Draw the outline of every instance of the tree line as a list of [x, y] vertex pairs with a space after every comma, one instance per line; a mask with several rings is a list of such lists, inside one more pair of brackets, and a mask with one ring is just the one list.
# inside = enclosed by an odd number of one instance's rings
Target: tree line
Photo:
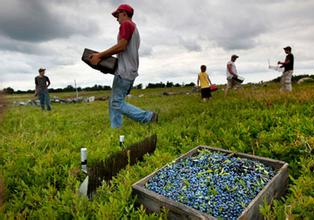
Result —
[[[71, 85], [69, 85], [64, 88], [60, 88], [54, 89], [55, 88], [50, 88], [47, 90], [51, 93], [73, 92], [78, 91], [96, 91], [107, 90], [111, 90], [111, 87], [106, 85], [98, 85], [96, 84], [92, 87], [84, 87], [86, 88], [78, 87], [76, 88]], [[192, 82], [188, 84], [183, 84], [175, 83], [167, 81], [166, 83], [161, 82], [159, 83], [149, 83], [145, 89], [154, 88], [165, 88], [178, 87], [182, 87], [195, 86], [195, 83]], [[24, 91], [20, 90], [16, 90], [16, 92], [13, 88], [9, 87], [8, 87], [3, 89], [3, 92], [7, 94], [30, 94], [36, 92], [33, 90], [26, 90]], [[143, 84], [138, 84], [133, 87], [133, 89], [144, 89]]]
[[[293, 75], [291, 79], [292, 83], [293, 81], [294, 83], [299, 81], [300, 79], [305, 78], [310, 78], [314, 80], [314, 75], [311, 75], [305, 74], [303, 75]], [[281, 76], [278, 77], [270, 81], [271, 82], [276, 82], [276, 83], [280, 82], [281, 78]]]

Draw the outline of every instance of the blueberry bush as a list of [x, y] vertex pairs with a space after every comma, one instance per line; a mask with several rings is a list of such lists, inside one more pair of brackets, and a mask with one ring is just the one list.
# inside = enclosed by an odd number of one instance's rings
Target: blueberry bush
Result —
[[[64, 104], [52, 104], [52, 112], [43, 112], [35, 106], [8, 107], [0, 123], [0, 219], [166, 219], [167, 210], [157, 213], [147, 213], [132, 194], [131, 185], [142, 178], [169, 163], [184, 153], [199, 145], [206, 145], [286, 161], [289, 165], [289, 183], [286, 195], [270, 204], [265, 204], [259, 208], [265, 219], [314, 219], [314, 158], [313, 154], [314, 142], [314, 84], [295, 85], [292, 94], [280, 94], [278, 84], [267, 85], [246, 85], [243, 89], [230, 92], [225, 99], [221, 89], [215, 92], [211, 100], [207, 103], [202, 102], [199, 93], [192, 93], [192, 88], [174, 88], [133, 90], [128, 101], [136, 105], [159, 113], [159, 122], [155, 124], [141, 124], [125, 118], [122, 129], [109, 129], [108, 102], [97, 101], [90, 103]], [[107, 157], [112, 153], [121, 150], [119, 143], [119, 135], [125, 135], [125, 145], [132, 144], [154, 133], [158, 135], [157, 148], [153, 154], [145, 156], [143, 161], [122, 170], [109, 182], [99, 187], [92, 201], [78, 195], [78, 189], [85, 177], [80, 168], [80, 147], [88, 148], [88, 166]], [[215, 204], [214, 195], [220, 193], [218, 188], [211, 187], [210, 182], [206, 183], [198, 182], [198, 175], [208, 176], [215, 182], [214, 170], [198, 170], [193, 183], [187, 178], [178, 184], [186, 189], [195, 185], [202, 189], [203, 185], [209, 184], [204, 195], [194, 192], [196, 198], [209, 197], [203, 209], [201, 200], [197, 207], [218, 215], [233, 215], [232, 213], [223, 213], [226, 204]], [[26, 95], [18, 96], [7, 96], [8, 104], [14, 100], [26, 100], [30, 98]], [[243, 200], [244, 204], [236, 203], [239, 198], [235, 197], [235, 215], [249, 201]], [[263, 187], [254, 180], [255, 176], [250, 176], [250, 183], [256, 187]], [[183, 193], [175, 197], [183, 203], [188, 195]], [[232, 172], [226, 168], [216, 167], [222, 174]], [[108, 91], [101, 91], [92, 95], [104, 96], [109, 95]], [[232, 193], [233, 187], [226, 185], [224, 191]], [[179, 94], [164, 96], [163, 92], [176, 92]], [[58, 94], [58, 96], [75, 96], [75, 94]], [[240, 183], [237, 187], [245, 189], [245, 184]], [[236, 158], [233, 159], [230, 163], [237, 163]], [[254, 195], [247, 194], [248, 200]], [[166, 186], [171, 190], [171, 185]], [[227, 174], [222, 178], [228, 178]]]

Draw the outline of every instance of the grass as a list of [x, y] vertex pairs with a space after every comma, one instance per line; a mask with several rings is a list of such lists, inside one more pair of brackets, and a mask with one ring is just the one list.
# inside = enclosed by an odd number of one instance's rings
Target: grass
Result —
[[[313, 219], [314, 207], [313, 191], [314, 185], [314, 158], [313, 154], [314, 142], [314, 84], [295, 85], [292, 94], [280, 94], [277, 83], [264, 86], [246, 85], [243, 89], [230, 92], [225, 99], [221, 90], [213, 93], [213, 98], [207, 103], [201, 102], [200, 94], [191, 92], [191, 88], [132, 90], [133, 97], [129, 98], [129, 102], [145, 109], [159, 112], [159, 124], [141, 124], [125, 118], [122, 129], [111, 129], [109, 124], [108, 103], [99, 101], [91, 103], [63, 104], [52, 104], [52, 112], [42, 112], [39, 107], [25, 106], [8, 108], [0, 126], [0, 191], [3, 195], [0, 201], [0, 219], [115, 219], [163, 219], [166, 215], [166, 209], [161, 213], [146, 213], [142, 206], [137, 205], [136, 200], [131, 194], [131, 185], [142, 178], [191, 149], [199, 145], [207, 145], [287, 161], [289, 165], [289, 188], [286, 196], [274, 202], [272, 206], [265, 204], [260, 210], [267, 219], [291, 218], [296, 219]], [[77, 194], [78, 187], [85, 178], [80, 171], [80, 148], [84, 146], [88, 148], [88, 165], [92, 164], [109, 156], [110, 154], [121, 150], [119, 143], [119, 135], [125, 135], [125, 145], [137, 142], [154, 133], [158, 135], [157, 148], [154, 154], [145, 156], [145, 160], [122, 170], [110, 183], [101, 186], [91, 202]], [[8, 102], [31, 99], [31, 95], [7, 96]], [[102, 96], [110, 95], [108, 91], [79, 94], [89, 96], [93, 95]], [[180, 92], [181, 94], [169, 96], [162, 95], [164, 91]], [[75, 94], [57, 94], [60, 98], [74, 96]]]

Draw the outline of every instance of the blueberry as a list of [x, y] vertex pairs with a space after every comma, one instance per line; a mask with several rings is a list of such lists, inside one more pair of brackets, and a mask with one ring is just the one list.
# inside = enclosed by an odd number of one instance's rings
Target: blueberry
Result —
[[[238, 158], [233, 157], [229, 158], [221, 153], [215, 152], [205, 151], [193, 157], [182, 159], [176, 163], [170, 164], [157, 172], [145, 185], [145, 187], [157, 193], [164, 195], [173, 200], [184, 203], [201, 211], [206, 212], [216, 217], [220, 216], [229, 219], [235, 219], [240, 215], [243, 210], [265, 185], [275, 175], [272, 168], [266, 166], [259, 162], [251, 160]], [[257, 185], [255, 184], [263, 181], [263, 184]], [[267, 174], [263, 173], [267, 171]]]

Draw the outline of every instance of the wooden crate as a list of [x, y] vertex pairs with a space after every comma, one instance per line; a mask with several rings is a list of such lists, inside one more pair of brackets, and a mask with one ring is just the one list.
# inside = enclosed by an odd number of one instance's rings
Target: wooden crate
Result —
[[[175, 160], [175, 162], [184, 158], [193, 156], [198, 154], [198, 150], [203, 149], [229, 154], [233, 154], [238, 157], [256, 160], [275, 169], [275, 175], [242, 212], [238, 218], [239, 220], [254, 219], [263, 219], [259, 211], [259, 206], [263, 204], [265, 198], [269, 205], [274, 198], [278, 198], [284, 194], [287, 188], [288, 180], [288, 164], [282, 161], [241, 153], [236, 153], [227, 150], [205, 146], [199, 146], [182, 155]], [[160, 169], [145, 177], [132, 185], [133, 193], [137, 196], [139, 200], [146, 208], [149, 211], [159, 212], [163, 208], [169, 209], [168, 216], [169, 219], [210, 219], [214, 220], [216, 218], [193, 208], [181, 203], [175, 201], [154, 192], [146, 188], [145, 185]]]

